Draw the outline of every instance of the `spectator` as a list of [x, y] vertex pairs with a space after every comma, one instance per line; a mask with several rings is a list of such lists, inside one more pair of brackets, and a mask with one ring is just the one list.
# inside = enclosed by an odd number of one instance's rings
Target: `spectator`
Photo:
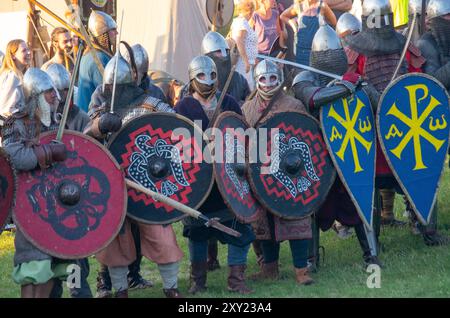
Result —
[[41, 69], [45, 71], [53, 64], [60, 64], [64, 66], [69, 73], [71, 73], [74, 65], [72, 57], [70, 55], [73, 50], [73, 43], [71, 35], [69, 31], [62, 27], [58, 27], [60, 28], [55, 28], [51, 34], [52, 44], [50, 52], [51, 59], [44, 64]]
[[31, 53], [26, 43], [23, 40], [17, 39], [9, 42], [7, 46], [5, 55], [2, 67], [0, 69], [0, 115], [4, 117], [8, 117], [17, 110], [21, 108], [18, 104], [25, 103], [22, 88], [23, 75], [31, 63]]
[[351, 0], [325, 0], [325, 1], [330, 8], [332, 10], [336, 17], [336, 19], [339, 19], [342, 14], [351, 10], [352, 8], [353, 1]]
[[276, 7], [275, 0], [257, 0], [257, 9], [254, 13], [252, 19], [250, 20], [250, 24], [254, 29], [258, 36], [258, 54], [269, 55], [272, 47], [278, 39], [280, 46], [284, 46], [284, 36], [281, 25], [280, 16]]
[[248, 21], [252, 18], [255, 8], [253, 0], [241, 0], [237, 6], [238, 17], [235, 18], [231, 26], [231, 36], [236, 43], [239, 53], [239, 57], [237, 64], [236, 71], [244, 76], [249, 84], [251, 91], [255, 88], [254, 84], [253, 75], [252, 76], [254, 66], [256, 61], [256, 56], [258, 52], [258, 36], [254, 30], [250, 26]]
[[321, 0], [295, 0], [294, 4], [283, 12], [280, 19], [286, 24], [289, 24], [297, 34], [296, 47], [296, 62], [306, 65], [309, 65], [309, 61], [312, 43], [314, 36], [319, 28], [319, 15], [322, 15], [329, 24], [333, 27], [335, 27], [337, 21], [335, 15], [328, 5]]

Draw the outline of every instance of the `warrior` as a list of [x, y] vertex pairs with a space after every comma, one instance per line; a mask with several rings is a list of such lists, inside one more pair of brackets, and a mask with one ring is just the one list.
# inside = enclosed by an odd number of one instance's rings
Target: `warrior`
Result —
[[[155, 98], [153, 105], [160, 102], [165, 103], [165, 97], [160, 89], [149, 81], [147, 75], [149, 61], [147, 51], [139, 44], [130, 47], [133, 56], [133, 60], [136, 66], [137, 74], [137, 83], [140, 88], [139, 93]], [[128, 278], [129, 288], [132, 289], [142, 289], [153, 286], [153, 282], [145, 279], [140, 275], [140, 266], [142, 259], [140, 243], [140, 237], [139, 226], [135, 223], [131, 223], [131, 229], [134, 239], [137, 256], [136, 260], [129, 266]], [[111, 281], [107, 266], [102, 265], [97, 279], [98, 283], [98, 297], [109, 296], [111, 292]], [[132, 60], [130, 52], [127, 49], [123, 58], [132, 66]], [[96, 92], [94, 96], [102, 96], [102, 92]], [[103, 103], [103, 100], [96, 103]]]
[[[222, 91], [230, 74], [232, 66], [229, 46], [224, 37], [219, 32], [208, 32], [203, 39], [202, 44], [202, 54], [211, 58], [216, 65], [218, 76], [218, 90]], [[250, 89], [247, 81], [243, 75], [236, 71], [234, 71], [227, 93], [234, 97], [239, 104], [242, 105], [247, 97], [250, 93]], [[212, 271], [220, 267], [217, 257], [218, 252], [216, 240], [211, 240], [208, 245], [208, 269]]]
[[[388, 85], [400, 60], [401, 52], [406, 42], [405, 37], [399, 33], [395, 31], [393, 24], [393, 14], [391, 6], [388, 0], [365, 0], [362, 6], [362, 31], [356, 34], [346, 36], [346, 42], [348, 45], [346, 51], [349, 58], [349, 64], [351, 69], [362, 76], [377, 89], [380, 95]], [[382, 152], [381, 147], [377, 147], [377, 189], [379, 189], [382, 200], [382, 217], [381, 222], [385, 225], [402, 226], [407, 223], [395, 219], [393, 211], [395, 193], [394, 189], [397, 184]], [[420, 55], [420, 51], [414, 46], [410, 45], [408, 49], [409, 55], [408, 62], [402, 64], [398, 75], [402, 75], [408, 72], [420, 71], [420, 67], [423, 60]]]
[[[310, 59], [310, 65], [317, 69], [330, 72], [339, 75], [343, 75], [344, 81], [332, 82], [331, 78], [308, 71], [300, 72], [293, 81], [293, 89], [296, 98], [309, 106], [309, 112], [318, 119], [320, 115], [320, 107], [339, 99], [349, 96], [355, 92], [355, 85], [351, 83], [357, 81], [359, 77], [357, 74], [347, 72], [348, 65], [346, 54], [335, 31], [327, 25], [322, 25], [314, 37]], [[363, 252], [363, 258], [366, 265], [373, 264], [380, 264], [377, 257], [372, 255], [371, 250], [364, 226], [350, 197], [339, 178], [337, 178], [326, 201], [316, 215], [317, 226], [314, 226], [314, 239], [313, 248], [310, 248], [310, 261], [313, 269], [318, 265], [318, 249], [319, 227], [324, 231], [330, 229], [335, 220], [347, 227], [354, 227], [358, 239]], [[368, 93], [374, 107], [379, 97], [374, 87], [367, 86], [363, 89]], [[345, 18], [346, 14], [340, 17]]]
[[[424, 67], [424, 72], [434, 77], [442, 83], [450, 94], [450, 4], [448, 1], [430, 0], [427, 9], [427, 18], [430, 30], [421, 37], [417, 44], [426, 60]], [[447, 243], [449, 239], [446, 239], [442, 236], [437, 234], [437, 207], [433, 212], [429, 226], [426, 227], [417, 222], [418, 228], [423, 235], [426, 242], [432, 243]], [[415, 216], [415, 214], [411, 211], [410, 215]]]
[[[279, 268], [278, 264], [280, 247], [280, 242], [289, 240], [295, 270], [296, 280], [299, 285], [308, 285], [314, 282], [308, 273], [307, 262], [308, 245], [311, 238], [311, 217], [307, 217], [300, 220], [291, 220], [283, 219], [264, 210], [264, 213], [254, 226], [257, 238], [261, 240], [261, 244], [263, 255], [263, 262], [260, 272], [252, 276], [253, 279], [279, 279]], [[256, 67], [254, 73], [254, 77], [257, 89], [256, 96], [244, 104], [242, 109], [245, 117], [250, 126], [255, 127], [258, 122], [263, 121], [271, 116], [274, 112], [287, 111], [298, 111], [306, 113], [303, 103], [288, 95], [282, 91], [283, 74], [276, 64], [267, 60], [263, 60]], [[271, 233], [269, 241], [266, 237], [258, 237], [258, 233]], [[281, 228], [279, 231], [274, 231], [275, 223]], [[272, 103], [270, 110], [266, 108]]]
[[[252, 292], [245, 284], [245, 274], [248, 252], [251, 242], [255, 239], [250, 225], [239, 222], [229, 210], [220, 194], [218, 187], [215, 183], [210, 194], [204, 203], [198, 210], [210, 218], [218, 217], [224, 225], [231, 227], [242, 234], [240, 238], [235, 238], [205, 226], [204, 223], [189, 217], [183, 220], [184, 226], [183, 235], [189, 239], [189, 246], [191, 266], [191, 286], [189, 292], [195, 294], [206, 290], [206, 286], [208, 265], [207, 261], [208, 247], [208, 239], [215, 238], [224, 244], [228, 244], [228, 263], [229, 267], [228, 286], [229, 291], [247, 294]], [[222, 105], [218, 105], [219, 94], [218, 89], [218, 75], [215, 63], [212, 59], [206, 56], [198, 56], [193, 59], [189, 65], [189, 96], [184, 97], [175, 107], [176, 112], [194, 121], [201, 120], [202, 130], [206, 130], [218, 112], [231, 111], [242, 115], [239, 105], [233, 97], [227, 94], [224, 97]], [[222, 108], [216, 111], [217, 106]]]
[[[220, 33], [214, 32], [208, 32], [203, 39], [201, 50], [202, 54], [211, 58], [216, 64], [218, 74], [218, 90], [222, 92], [229, 76], [232, 68], [230, 49], [224, 37]], [[250, 93], [249, 84], [243, 75], [235, 71], [233, 72], [230, 84], [226, 93], [234, 97], [236, 101], [242, 105]]]
[[[136, 44], [131, 47], [134, 57], [134, 61], [136, 65], [137, 73], [137, 82], [138, 86], [144, 90], [146, 94], [158, 99], [167, 104], [168, 103], [163, 91], [158, 86], [154, 85], [148, 75], [149, 67], [149, 60], [148, 53], [144, 47], [140, 44]], [[124, 55], [125, 60], [131, 65], [133, 64], [130, 55], [127, 50]]]
[[[49, 127], [43, 127], [42, 132], [57, 130], [59, 127], [67, 97], [70, 85], [70, 75], [66, 69], [62, 64], [57, 63], [48, 65], [46, 72], [50, 77], [60, 96], [59, 105], [55, 108], [51, 110], [51, 123]], [[83, 132], [90, 121], [89, 116], [71, 101], [65, 129]], [[70, 288], [70, 295], [74, 298], [92, 298], [92, 294], [87, 279], [90, 270], [88, 260], [86, 257], [85, 259], [77, 260], [76, 263], [81, 269], [81, 277], [80, 288]], [[54, 286], [50, 298], [61, 298], [63, 290], [62, 289], [62, 282], [59, 280], [55, 280]]]
[[[135, 224], [140, 235], [132, 232], [131, 222], [127, 217], [123, 230], [109, 246], [95, 256], [102, 265], [108, 266], [112, 286], [117, 292], [115, 297], [124, 298], [128, 297], [129, 284], [127, 280], [127, 274], [129, 267], [138, 258], [139, 263], [132, 265], [131, 269], [139, 266], [141, 254], [157, 264], [163, 280], [163, 291], [168, 298], [177, 298], [181, 297], [178, 287], [178, 280], [179, 264], [183, 256], [183, 252], [178, 246], [172, 226], [153, 225], [140, 223]], [[105, 139], [108, 133], [118, 131], [122, 125], [132, 119], [156, 111], [173, 112], [172, 108], [158, 99], [146, 94], [144, 90], [137, 86], [137, 80], [133, 75], [132, 67], [120, 56], [114, 56], [106, 66], [103, 84], [99, 86], [93, 94], [89, 113], [93, 121], [91, 126], [87, 128], [86, 132], [98, 139]], [[117, 112], [116, 114], [109, 113], [111, 105], [113, 85], [115, 74], [115, 68], [117, 58], [116, 97], [114, 105]], [[136, 246], [140, 242], [140, 251]]]
[[105, 13], [100, 11], [92, 11], [88, 23], [88, 27], [90, 34], [93, 38], [93, 41], [97, 48], [95, 49], [87, 49], [82, 57], [80, 67], [78, 85], [78, 94], [76, 104], [82, 109], [87, 112], [91, 97], [96, 88], [102, 83], [103, 77], [98, 65], [96, 65], [96, 60], [94, 56], [96, 55], [103, 67], [108, 63], [114, 53], [116, 44], [117, 33], [117, 26], [112, 17]]
[[[47, 169], [52, 163], [64, 161], [67, 156], [66, 146], [61, 143], [39, 144], [39, 136], [43, 126], [50, 127], [52, 121], [51, 116], [51, 109], [56, 109], [59, 102], [57, 92], [50, 77], [45, 72], [31, 67], [24, 76], [23, 83], [25, 101], [6, 121], [2, 131], [3, 138], [2, 145], [11, 158], [11, 162], [18, 171], [29, 171], [35, 169]], [[13, 278], [15, 282], [21, 286], [21, 297], [26, 298], [48, 298], [53, 286], [54, 279], [59, 279], [58, 273], [65, 273], [65, 264], [58, 262], [51, 256], [40, 250], [24, 237], [22, 232], [18, 228], [15, 238], [15, 249]]]
[[[392, 10], [388, 0], [365, 0], [362, 7], [362, 31], [355, 35], [348, 36], [347, 41], [350, 49], [356, 52], [358, 56], [354, 62], [358, 64], [357, 72], [366, 78], [370, 84], [374, 85], [378, 92], [382, 93], [389, 84], [394, 74], [395, 69], [400, 62], [401, 54], [406, 42], [405, 37], [394, 30], [393, 23]], [[377, 147], [377, 161], [376, 184], [377, 189], [385, 190], [381, 192], [383, 208], [382, 217], [384, 224], [401, 225], [405, 223], [395, 220], [393, 212], [394, 191], [403, 195], [403, 191], [393, 175], [382, 152], [381, 147]], [[421, 54], [420, 50], [409, 42], [406, 58], [403, 62], [398, 73], [399, 76], [410, 72], [421, 72], [425, 61]], [[429, 231], [424, 227], [418, 227], [425, 241], [428, 246], [439, 245], [445, 243], [446, 239], [435, 231]]]
[[70, 31], [62, 27], [53, 29], [51, 36], [52, 44], [50, 51], [50, 55], [53, 57], [40, 68], [45, 71], [46, 71], [50, 65], [55, 64], [60, 64], [64, 66], [70, 73], [73, 69], [74, 64], [71, 56], [73, 49], [73, 43]]

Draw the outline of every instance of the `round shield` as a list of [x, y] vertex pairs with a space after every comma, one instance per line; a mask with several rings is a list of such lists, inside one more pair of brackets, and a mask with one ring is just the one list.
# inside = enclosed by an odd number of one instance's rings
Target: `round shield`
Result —
[[0, 148], [0, 233], [8, 220], [15, 201], [16, 187], [16, 178], [15, 171], [13, 167], [10, 162], [9, 157], [5, 151]]
[[[160, 112], [144, 115], [129, 121], [110, 141], [108, 147], [126, 173], [126, 177], [146, 188], [164, 195], [192, 208], [196, 209], [201, 206], [209, 194], [213, 184], [213, 166], [205, 160], [204, 156], [210, 157], [210, 150], [206, 143], [203, 132], [188, 119], [176, 114]], [[172, 207], [154, 200], [151, 196], [145, 195], [133, 189], [128, 189], [128, 216], [140, 222], [151, 224], [169, 224], [180, 220], [186, 216]]]
[[312, 116], [298, 112], [279, 112], [258, 127], [256, 140], [249, 143], [249, 154], [257, 153], [256, 160], [250, 157], [249, 180], [255, 195], [262, 205], [275, 215], [287, 219], [298, 219], [316, 212], [323, 203], [335, 179], [336, 173], [330, 158], [317, 121]]
[[[64, 259], [79, 259], [92, 255], [106, 247], [119, 233], [126, 215], [126, 189], [123, 174], [118, 164], [105, 148], [95, 140], [80, 133], [71, 131], [65, 131], [62, 142], [67, 146], [68, 158], [63, 162], [54, 164], [51, 168], [44, 170], [38, 169], [18, 174], [18, 186], [17, 203], [13, 213], [14, 220], [27, 239], [43, 251], [53, 256]], [[41, 135], [40, 144], [50, 144], [56, 137], [56, 132], [48, 132]]]
[[246, 136], [249, 126], [242, 117], [234, 112], [228, 112], [221, 113], [216, 122], [215, 128], [219, 129], [221, 138], [215, 137], [214, 169], [215, 179], [219, 190], [226, 204], [235, 215], [237, 219], [245, 223], [249, 223], [257, 220], [264, 209], [255, 198], [250, 188], [247, 178], [246, 170], [247, 166], [246, 161]]
[[224, 27], [229, 24], [233, 17], [234, 13], [234, 2], [230, 0], [206, 0], [206, 11], [208, 19], [212, 25], [216, 26], [216, 27], [220, 28]]

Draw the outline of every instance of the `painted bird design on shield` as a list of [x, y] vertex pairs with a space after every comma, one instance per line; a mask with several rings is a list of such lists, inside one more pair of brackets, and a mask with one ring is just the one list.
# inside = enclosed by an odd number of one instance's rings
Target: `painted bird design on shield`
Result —
[[[286, 142], [286, 135], [282, 133], [275, 135], [274, 146], [275, 151], [271, 152], [271, 158], [270, 173], [281, 183], [286, 187], [294, 198], [295, 198], [301, 193], [307, 192], [314, 182], [319, 182], [320, 178], [318, 177], [313, 164], [310, 148], [306, 143], [301, 141], [296, 137], [292, 137]], [[306, 172], [308, 178], [301, 175], [300, 176], [302, 164]], [[295, 182], [295, 177], [298, 180]]]
[[225, 166], [225, 170], [228, 176], [232, 182], [241, 199], [250, 192], [250, 187], [248, 183], [245, 179], [240, 180], [234, 168], [235, 158], [235, 152], [237, 155], [237, 160], [243, 159], [243, 157], [245, 162], [245, 147], [236, 139], [232, 137], [235, 135], [226, 132], [225, 137], [225, 147], [226, 145], [225, 153], [226, 157]]
[[[132, 180], [153, 191], [168, 196], [172, 196], [180, 190], [180, 186], [187, 187], [190, 185], [185, 176], [182, 167], [182, 163], [179, 148], [169, 144], [164, 139], [158, 139], [153, 145], [150, 143], [151, 137], [147, 135], [140, 135], [135, 140], [135, 144], [139, 151], [135, 152], [131, 155], [131, 163], [127, 170], [129, 176]], [[162, 180], [171, 174], [175, 177], [176, 184], [169, 180], [162, 181], [159, 189], [153, 180]]]

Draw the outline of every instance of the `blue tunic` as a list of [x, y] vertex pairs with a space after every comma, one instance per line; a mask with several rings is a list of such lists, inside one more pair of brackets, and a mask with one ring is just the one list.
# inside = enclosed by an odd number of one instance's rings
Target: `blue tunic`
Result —
[[[91, 51], [90, 51], [84, 55], [81, 60], [80, 65], [78, 84], [78, 95], [76, 103], [83, 111], [88, 112], [89, 104], [91, 100], [91, 97], [97, 86], [101, 85], [103, 81], [103, 78], [95, 62], [93, 55]], [[104, 67], [108, 62], [112, 58], [102, 51], [96, 50], [97, 55]]]

